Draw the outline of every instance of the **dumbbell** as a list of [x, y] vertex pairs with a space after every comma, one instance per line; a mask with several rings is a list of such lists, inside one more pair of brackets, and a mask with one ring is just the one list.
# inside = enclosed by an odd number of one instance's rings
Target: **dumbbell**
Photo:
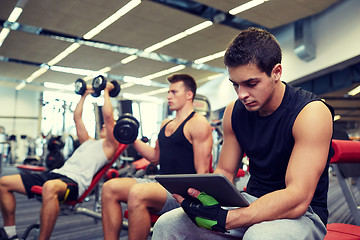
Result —
[[125, 144], [129, 144], [135, 141], [138, 135], [139, 122], [138, 122], [136, 118], [129, 113], [126, 113], [121, 116], [120, 116], [115, 125], [113, 132], [113, 134], [116, 140], [121, 143]]
[[49, 139], [47, 147], [50, 152], [62, 151], [60, 150], [62, 150], [64, 146], [64, 142], [61, 140], [61, 136], [54, 136]]
[[[102, 90], [105, 89], [107, 81], [101, 74], [93, 79], [92, 86], [95, 93], [95, 94], [99, 96]], [[116, 81], [112, 81], [109, 83], [112, 83], [114, 87], [109, 93], [110, 97], [115, 97], [119, 94], [121, 89], [119, 83]]]
[[[86, 82], [82, 79], [77, 79], [75, 83], [75, 93], [81, 95], [82, 95], [86, 92], [87, 88], [87, 86]], [[94, 91], [96, 92], [94, 92], [90, 94], [94, 97], [96, 97], [100, 96], [100, 92]]]
[[85, 92], [87, 88], [87, 86], [86, 82], [82, 79], [77, 79], [75, 82], [75, 93], [81, 95], [83, 95]]

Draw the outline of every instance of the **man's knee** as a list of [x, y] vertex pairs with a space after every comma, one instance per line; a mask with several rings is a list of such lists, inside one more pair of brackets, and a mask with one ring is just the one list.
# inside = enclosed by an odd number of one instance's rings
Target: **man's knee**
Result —
[[4, 176], [0, 178], [0, 188], [1, 190], [5, 188], [6, 186], [6, 180], [7, 176]]
[[112, 195], [113, 189], [113, 180], [108, 180], [110, 181], [107, 181], [103, 184], [101, 192], [102, 194], [102, 199]]
[[59, 197], [65, 193], [67, 185], [65, 184], [67, 183], [59, 182], [61, 180], [49, 180], [51, 181], [47, 181], [43, 184], [42, 191], [42, 197], [43, 201], [47, 199], [59, 198]]
[[129, 192], [128, 199], [128, 204], [129, 208], [133, 207], [135, 205], [136, 208], [139, 204], [144, 203], [146, 203], [145, 202], [147, 198], [148, 192], [143, 190], [143, 184], [135, 184], [135, 185], [131, 187]]
[[8, 175], [10, 176], [4, 176], [0, 178], [0, 190], [4, 191], [8, 191], [13, 190], [12, 187], [14, 185], [19, 185], [20, 183], [21, 182], [17, 183], [15, 180], [14, 176]]
[[165, 213], [160, 216], [157, 220], [155, 224], [153, 230], [153, 234], [154, 232], [155, 236], [161, 236], [166, 233], [169, 229], [173, 218], [171, 218], [171, 214], [168, 214], [172, 211]]
[[117, 201], [126, 201], [127, 197], [127, 195], [126, 188], [127, 190], [126, 182], [127, 181], [123, 182], [118, 178], [114, 179], [110, 179], [112, 180], [107, 181], [103, 184], [101, 192], [102, 202]]
[[[244, 235], [243, 240], [254, 240], [258, 239], [271, 240], [275, 240], [304, 239], [311, 239], [308, 237], [312, 235], [311, 231], [312, 231], [311, 227], [300, 223], [300, 220], [282, 219], [281, 220], [269, 221], [259, 223], [252, 226], [247, 229]], [[316, 239], [318, 238], [310, 238], [312, 239]]]
[[159, 219], [156, 222], [153, 229], [153, 239], [157, 240], [160, 239], [172, 239], [172, 236], [180, 236], [184, 235], [185, 236], [190, 233], [193, 233], [194, 228], [197, 228], [186, 215], [180, 207], [176, 209], [172, 210], [161, 215]]

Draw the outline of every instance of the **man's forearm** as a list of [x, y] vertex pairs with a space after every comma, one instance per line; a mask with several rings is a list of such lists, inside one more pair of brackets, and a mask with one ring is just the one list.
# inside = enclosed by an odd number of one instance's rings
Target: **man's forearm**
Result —
[[102, 108], [102, 112], [104, 119], [105, 122], [107, 118], [108, 119], [111, 121], [114, 121], [113, 116], [113, 109], [110, 98], [108, 89], [104, 89], [104, 104]]
[[74, 120], [75, 122], [80, 119], [82, 119], [83, 106], [85, 101], [86, 96], [84, 94], [80, 99], [74, 111]]
[[298, 191], [297, 192], [292, 192], [287, 189], [283, 189], [265, 195], [261, 197], [252, 203], [248, 207], [231, 210], [228, 213], [226, 221], [226, 229], [232, 229], [242, 227], [248, 227], [254, 224], [259, 223], [265, 221], [270, 221], [278, 219], [292, 219], [297, 218], [305, 214], [307, 208], [309, 204], [305, 200]]
[[139, 152], [139, 153], [153, 164], [157, 165], [159, 160], [156, 153], [156, 150], [150, 146], [138, 139], [132, 143], [137, 152]]

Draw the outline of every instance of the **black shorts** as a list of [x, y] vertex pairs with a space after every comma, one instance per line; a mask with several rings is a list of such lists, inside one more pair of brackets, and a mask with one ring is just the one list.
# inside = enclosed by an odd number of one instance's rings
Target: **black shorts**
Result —
[[43, 186], [44, 183], [49, 180], [58, 179], [66, 183], [68, 191], [69, 191], [67, 195], [66, 200], [77, 200], [78, 196], [78, 184], [71, 179], [63, 175], [55, 173], [49, 172], [44, 172], [42, 173], [31, 173], [21, 174], [21, 176], [28, 198], [34, 198], [35, 194], [31, 191], [31, 187], [36, 185], [39, 186]]

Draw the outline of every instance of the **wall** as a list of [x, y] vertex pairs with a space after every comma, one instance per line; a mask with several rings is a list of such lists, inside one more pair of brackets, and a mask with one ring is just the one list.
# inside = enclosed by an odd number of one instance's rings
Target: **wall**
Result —
[[15, 134], [19, 136], [22, 135], [27, 135], [33, 138], [37, 137], [40, 130], [39, 131], [40, 124], [39, 126], [40, 106], [40, 93], [35, 91], [27, 90], [23, 90], [18, 92], [13, 89], [2, 87], [0, 89], [0, 101], [1, 105], [0, 118], [0, 126], [4, 126], [6, 134]]
[[[306, 62], [297, 57], [294, 51], [294, 29], [292, 24], [282, 27], [281, 30], [274, 33], [280, 44], [283, 52], [283, 59], [282, 63], [283, 69], [282, 80], [286, 82], [291, 82], [342, 62], [360, 55], [359, 38], [360, 40], [360, 5], [358, 0], [348, 0], [340, 3], [320, 14], [312, 18], [313, 35], [315, 40], [316, 52], [316, 58], [311, 61]], [[225, 107], [228, 103], [237, 98], [231, 83], [228, 80], [228, 76], [210, 81], [199, 88], [198, 92], [208, 97], [213, 111]]]

